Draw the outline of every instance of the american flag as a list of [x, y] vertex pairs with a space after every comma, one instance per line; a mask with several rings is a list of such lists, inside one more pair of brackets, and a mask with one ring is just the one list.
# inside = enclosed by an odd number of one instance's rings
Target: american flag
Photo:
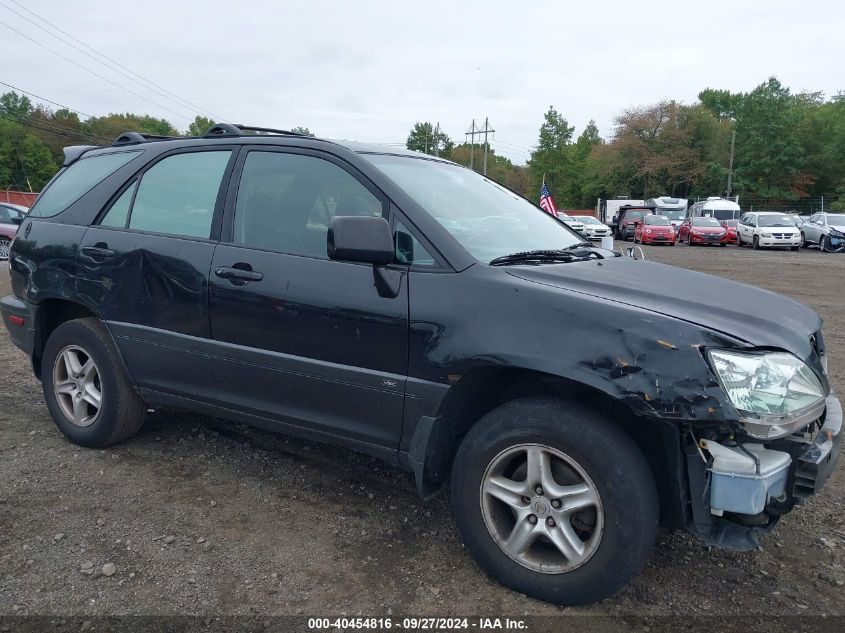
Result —
[[558, 218], [558, 213], [550, 192], [544, 180], [543, 180], [540, 196], [540, 207], [553, 216]]

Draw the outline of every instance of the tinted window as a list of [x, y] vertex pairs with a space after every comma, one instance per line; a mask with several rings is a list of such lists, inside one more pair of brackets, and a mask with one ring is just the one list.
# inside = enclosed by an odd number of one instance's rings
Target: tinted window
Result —
[[310, 156], [273, 152], [251, 151], [245, 161], [238, 190], [234, 222], [234, 242], [261, 249], [321, 258], [326, 258], [327, 229], [335, 216], [382, 216], [382, 202], [345, 170], [328, 161]]
[[0, 205], [0, 223], [11, 223], [11, 219], [12, 215], [10, 209], [4, 206]]
[[215, 205], [223, 175], [232, 152], [228, 150], [188, 153], [170, 156], [157, 163], [143, 175], [130, 213], [129, 228], [160, 233], [205, 238], [209, 238]]
[[436, 263], [433, 257], [413, 235], [407, 227], [401, 222], [397, 222], [395, 234], [396, 250], [396, 259], [399, 263], [418, 266], [435, 266]]
[[128, 187], [120, 197], [116, 200], [100, 223], [103, 226], [122, 227], [126, 227], [127, 223], [130, 206], [132, 201], [132, 197], [136, 188], [137, 183], [133, 183], [132, 186]]
[[630, 220], [643, 218], [642, 217], [646, 214], [645, 213], [644, 211], [630, 211], [625, 214], [625, 219], [630, 219]]
[[38, 198], [30, 213], [34, 217], [48, 217], [53, 216], [63, 211], [99, 183], [118, 169], [141, 154], [139, 151], [97, 155], [80, 159], [62, 172], [58, 176]]

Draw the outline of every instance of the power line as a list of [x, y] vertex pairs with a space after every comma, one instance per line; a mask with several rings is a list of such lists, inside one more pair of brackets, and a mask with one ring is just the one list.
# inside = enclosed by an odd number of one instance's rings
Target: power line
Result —
[[19, 125], [76, 141], [83, 141], [88, 142], [95, 141], [101, 144], [107, 144], [109, 141], [96, 136], [89, 132], [64, 128], [50, 127], [46, 125], [39, 125], [32, 122], [18, 119], [0, 114], [0, 118]]
[[[205, 110], [195, 107], [186, 100], [158, 86], [152, 82], [141, 77], [148, 85], [105, 62], [85, 50], [50, 31], [16, 10], [0, 1], [0, 5], [44, 32], [81, 53], [112, 71], [139, 85], [143, 88], [154, 92], [160, 96], [171, 100], [175, 98], [178, 106], [185, 108], [203, 116], [210, 115], [215, 118], [213, 114]], [[133, 75], [140, 76], [87, 45], [39, 16], [14, 0], [10, 0], [52, 28], [65, 34], [71, 39], [76, 41], [118, 67], [123, 68]]]
[[19, 88], [5, 82], [0, 81], [0, 85], [6, 86], [16, 91], [30, 96], [40, 100], [81, 115], [90, 118], [94, 118], [93, 115], [88, 114], [74, 109], [59, 103], [35, 94]]
[[103, 80], [157, 107], [165, 110], [185, 119], [190, 119], [190, 117], [175, 111], [168, 107], [157, 103], [141, 95], [86, 67], [43, 44], [25, 34], [4, 22], [0, 19], [0, 24], [24, 38], [70, 63]]

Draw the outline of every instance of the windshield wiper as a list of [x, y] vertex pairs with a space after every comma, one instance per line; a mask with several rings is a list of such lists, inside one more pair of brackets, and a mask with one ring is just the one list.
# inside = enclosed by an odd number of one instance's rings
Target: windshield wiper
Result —
[[589, 259], [594, 256], [601, 259], [601, 256], [592, 251], [578, 251], [575, 246], [570, 248], [555, 250], [537, 250], [514, 253], [495, 258], [488, 263], [495, 266], [514, 264], [539, 264], [543, 263], [568, 262]]

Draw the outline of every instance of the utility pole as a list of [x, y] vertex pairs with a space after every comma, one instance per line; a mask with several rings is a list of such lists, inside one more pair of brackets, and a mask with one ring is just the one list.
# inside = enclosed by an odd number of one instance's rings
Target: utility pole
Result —
[[471, 128], [464, 135], [470, 137], [471, 148], [470, 167], [472, 170], [474, 166], [474, 140], [476, 132], [475, 120], [473, 118]]
[[424, 153], [428, 155], [429, 136], [430, 125], [426, 123], [425, 147], [424, 152]]
[[483, 169], [483, 174], [487, 175], [487, 156], [489, 144], [488, 141], [488, 133], [495, 133], [495, 130], [489, 127], [489, 121], [487, 117], [485, 117], [485, 124], [483, 129], [476, 127], [474, 118], [471, 127], [465, 134], [471, 138], [471, 162], [470, 167], [473, 168], [474, 162], [474, 139], [475, 135], [484, 135], [484, 146]]
[[736, 134], [734, 129], [732, 133], [730, 155], [729, 171], [728, 175], [727, 190], [727, 198], [730, 198], [731, 193], [732, 179], [732, 171], [734, 158], [735, 138]]
[[433, 148], [435, 157], [439, 156], [439, 122], [437, 122], [434, 132], [433, 139]]

